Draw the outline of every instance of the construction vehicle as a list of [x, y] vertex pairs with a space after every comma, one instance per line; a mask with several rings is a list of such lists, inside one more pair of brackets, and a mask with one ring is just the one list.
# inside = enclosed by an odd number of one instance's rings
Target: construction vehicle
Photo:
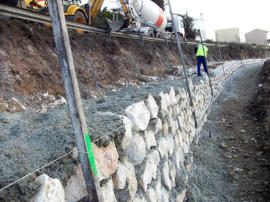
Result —
[[[165, 29], [167, 25], [167, 19], [164, 14], [163, 10], [150, 0], [119, 0], [122, 8], [118, 10], [117, 14], [121, 13], [122, 18], [117, 20], [107, 19], [108, 23], [112, 31], [118, 31], [123, 30], [129, 32], [142, 32], [146, 35], [158, 37], [164, 37]], [[79, 23], [92, 25], [93, 24], [102, 5], [105, 0], [63, 0], [64, 10], [65, 15], [68, 20], [71, 20]], [[12, 6], [16, 6], [29, 8], [40, 13], [49, 14], [48, 9], [48, 0], [2, 0], [6, 3]]]

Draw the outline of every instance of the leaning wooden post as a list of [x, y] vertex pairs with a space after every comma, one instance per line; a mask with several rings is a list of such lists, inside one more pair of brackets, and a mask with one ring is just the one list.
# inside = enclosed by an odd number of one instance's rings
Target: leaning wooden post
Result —
[[88, 193], [89, 201], [93, 202], [98, 200], [97, 188], [98, 184], [95, 184], [94, 178], [97, 174], [94, 158], [91, 149], [91, 143], [86, 123], [81, 101], [80, 93], [73, 61], [72, 53], [69, 40], [65, 19], [62, 2], [62, 0], [49, 0], [48, 5], [51, 18], [52, 25], [56, 47], [58, 55], [59, 64], [61, 68], [62, 74], [62, 78], [64, 87], [69, 110], [76, 141], [77, 148], [79, 152], [79, 157], [81, 164], [86, 186]]
[[185, 80], [187, 88], [190, 101], [190, 105], [192, 109], [193, 113], [192, 114], [194, 119], [195, 127], [196, 129], [198, 126], [198, 124], [196, 115], [196, 111], [193, 100], [191, 92], [187, 75], [186, 68], [186, 67], [182, 50], [178, 33], [177, 32], [176, 27], [173, 16], [172, 8], [170, 2], [170, 0], [168, 0], [168, 2], [170, 13], [171, 16], [173, 29], [175, 33], [177, 46], [178, 48], [178, 54], [180, 62], [182, 65], [183, 70], [185, 78]]

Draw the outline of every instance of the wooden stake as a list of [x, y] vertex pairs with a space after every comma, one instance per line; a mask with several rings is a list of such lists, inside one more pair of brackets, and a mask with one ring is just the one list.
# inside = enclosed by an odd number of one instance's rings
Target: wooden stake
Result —
[[62, 2], [62, 0], [49, 0], [48, 5], [51, 18], [52, 25], [56, 47], [58, 55], [59, 64], [61, 68], [62, 74], [62, 78], [64, 87], [69, 110], [73, 128], [76, 140], [76, 144], [79, 151], [79, 157], [81, 164], [86, 186], [88, 193], [89, 201], [94, 202], [98, 201], [98, 196], [95, 182], [93, 174], [91, 168], [90, 161], [87, 154], [92, 151], [87, 151], [86, 142], [88, 131], [83, 110], [82, 106], [80, 93], [73, 61], [72, 53], [69, 40], [66, 24]]
[[187, 75], [185, 63], [184, 59], [180, 42], [179, 37], [179, 36], [176, 30], [176, 26], [174, 21], [172, 9], [171, 5], [170, 0], [168, 0], [168, 3], [170, 11], [172, 21], [172, 25], [175, 33], [176, 39], [178, 49], [178, 53], [180, 61], [180, 62], [182, 65], [185, 78], [187, 88], [190, 101], [190, 105], [192, 109], [193, 113], [192, 114], [194, 119], [195, 127], [196, 129], [198, 126], [196, 114], [196, 112], [192, 97], [191, 92]]

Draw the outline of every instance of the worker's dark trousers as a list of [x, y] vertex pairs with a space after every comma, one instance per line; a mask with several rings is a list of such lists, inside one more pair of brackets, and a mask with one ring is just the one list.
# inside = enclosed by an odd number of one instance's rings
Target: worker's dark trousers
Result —
[[208, 71], [205, 57], [203, 56], [197, 56], [197, 75], [200, 76], [201, 76], [201, 72], [200, 67], [202, 62], [204, 69], [204, 70], [208, 75]]

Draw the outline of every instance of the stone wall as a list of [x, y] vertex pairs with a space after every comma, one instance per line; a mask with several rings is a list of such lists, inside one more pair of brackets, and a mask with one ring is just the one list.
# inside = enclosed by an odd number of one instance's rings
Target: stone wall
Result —
[[[212, 98], [208, 79], [205, 75], [203, 78], [198, 78], [193, 74], [190, 78], [190, 84], [195, 107], [194, 107], [199, 125], [196, 129], [192, 114], [194, 110], [190, 107], [188, 94], [184, 84], [183, 78], [175, 78], [170, 81], [161, 81], [157, 83], [146, 84], [129, 95], [129, 104], [125, 105], [120, 105], [128, 99], [121, 93], [116, 93], [115, 96], [121, 97], [118, 105], [125, 106], [124, 110], [118, 112], [112, 111], [96, 111], [93, 116], [97, 113], [103, 113], [104, 116], [109, 116], [113, 113], [122, 118], [122, 126], [125, 130], [121, 135], [110, 139], [105, 146], [99, 148], [98, 144], [93, 143], [94, 154], [98, 170], [99, 194], [103, 201], [149, 201], [153, 202], [158, 201], [184, 201], [186, 196], [186, 188], [192, 167], [193, 157], [191, 151], [191, 147], [196, 145], [202, 126], [207, 118], [208, 112], [213, 102], [219, 95], [227, 78], [242, 65], [240, 61], [231, 61], [225, 63], [214, 70], [210, 70], [214, 96]], [[65, 188], [59, 185], [59, 180], [50, 178], [44, 174], [37, 178], [42, 185], [39, 192], [33, 197], [32, 201], [39, 201], [45, 198], [53, 198], [59, 201], [77, 201], [87, 196], [80, 164], [74, 168], [74, 175], [69, 179]], [[242, 64], [248, 64], [256, 62], [262, 62], [262, 60], [243, 60]], [[78, 154], [74, 152], [74, 158], [77, 158]]]

